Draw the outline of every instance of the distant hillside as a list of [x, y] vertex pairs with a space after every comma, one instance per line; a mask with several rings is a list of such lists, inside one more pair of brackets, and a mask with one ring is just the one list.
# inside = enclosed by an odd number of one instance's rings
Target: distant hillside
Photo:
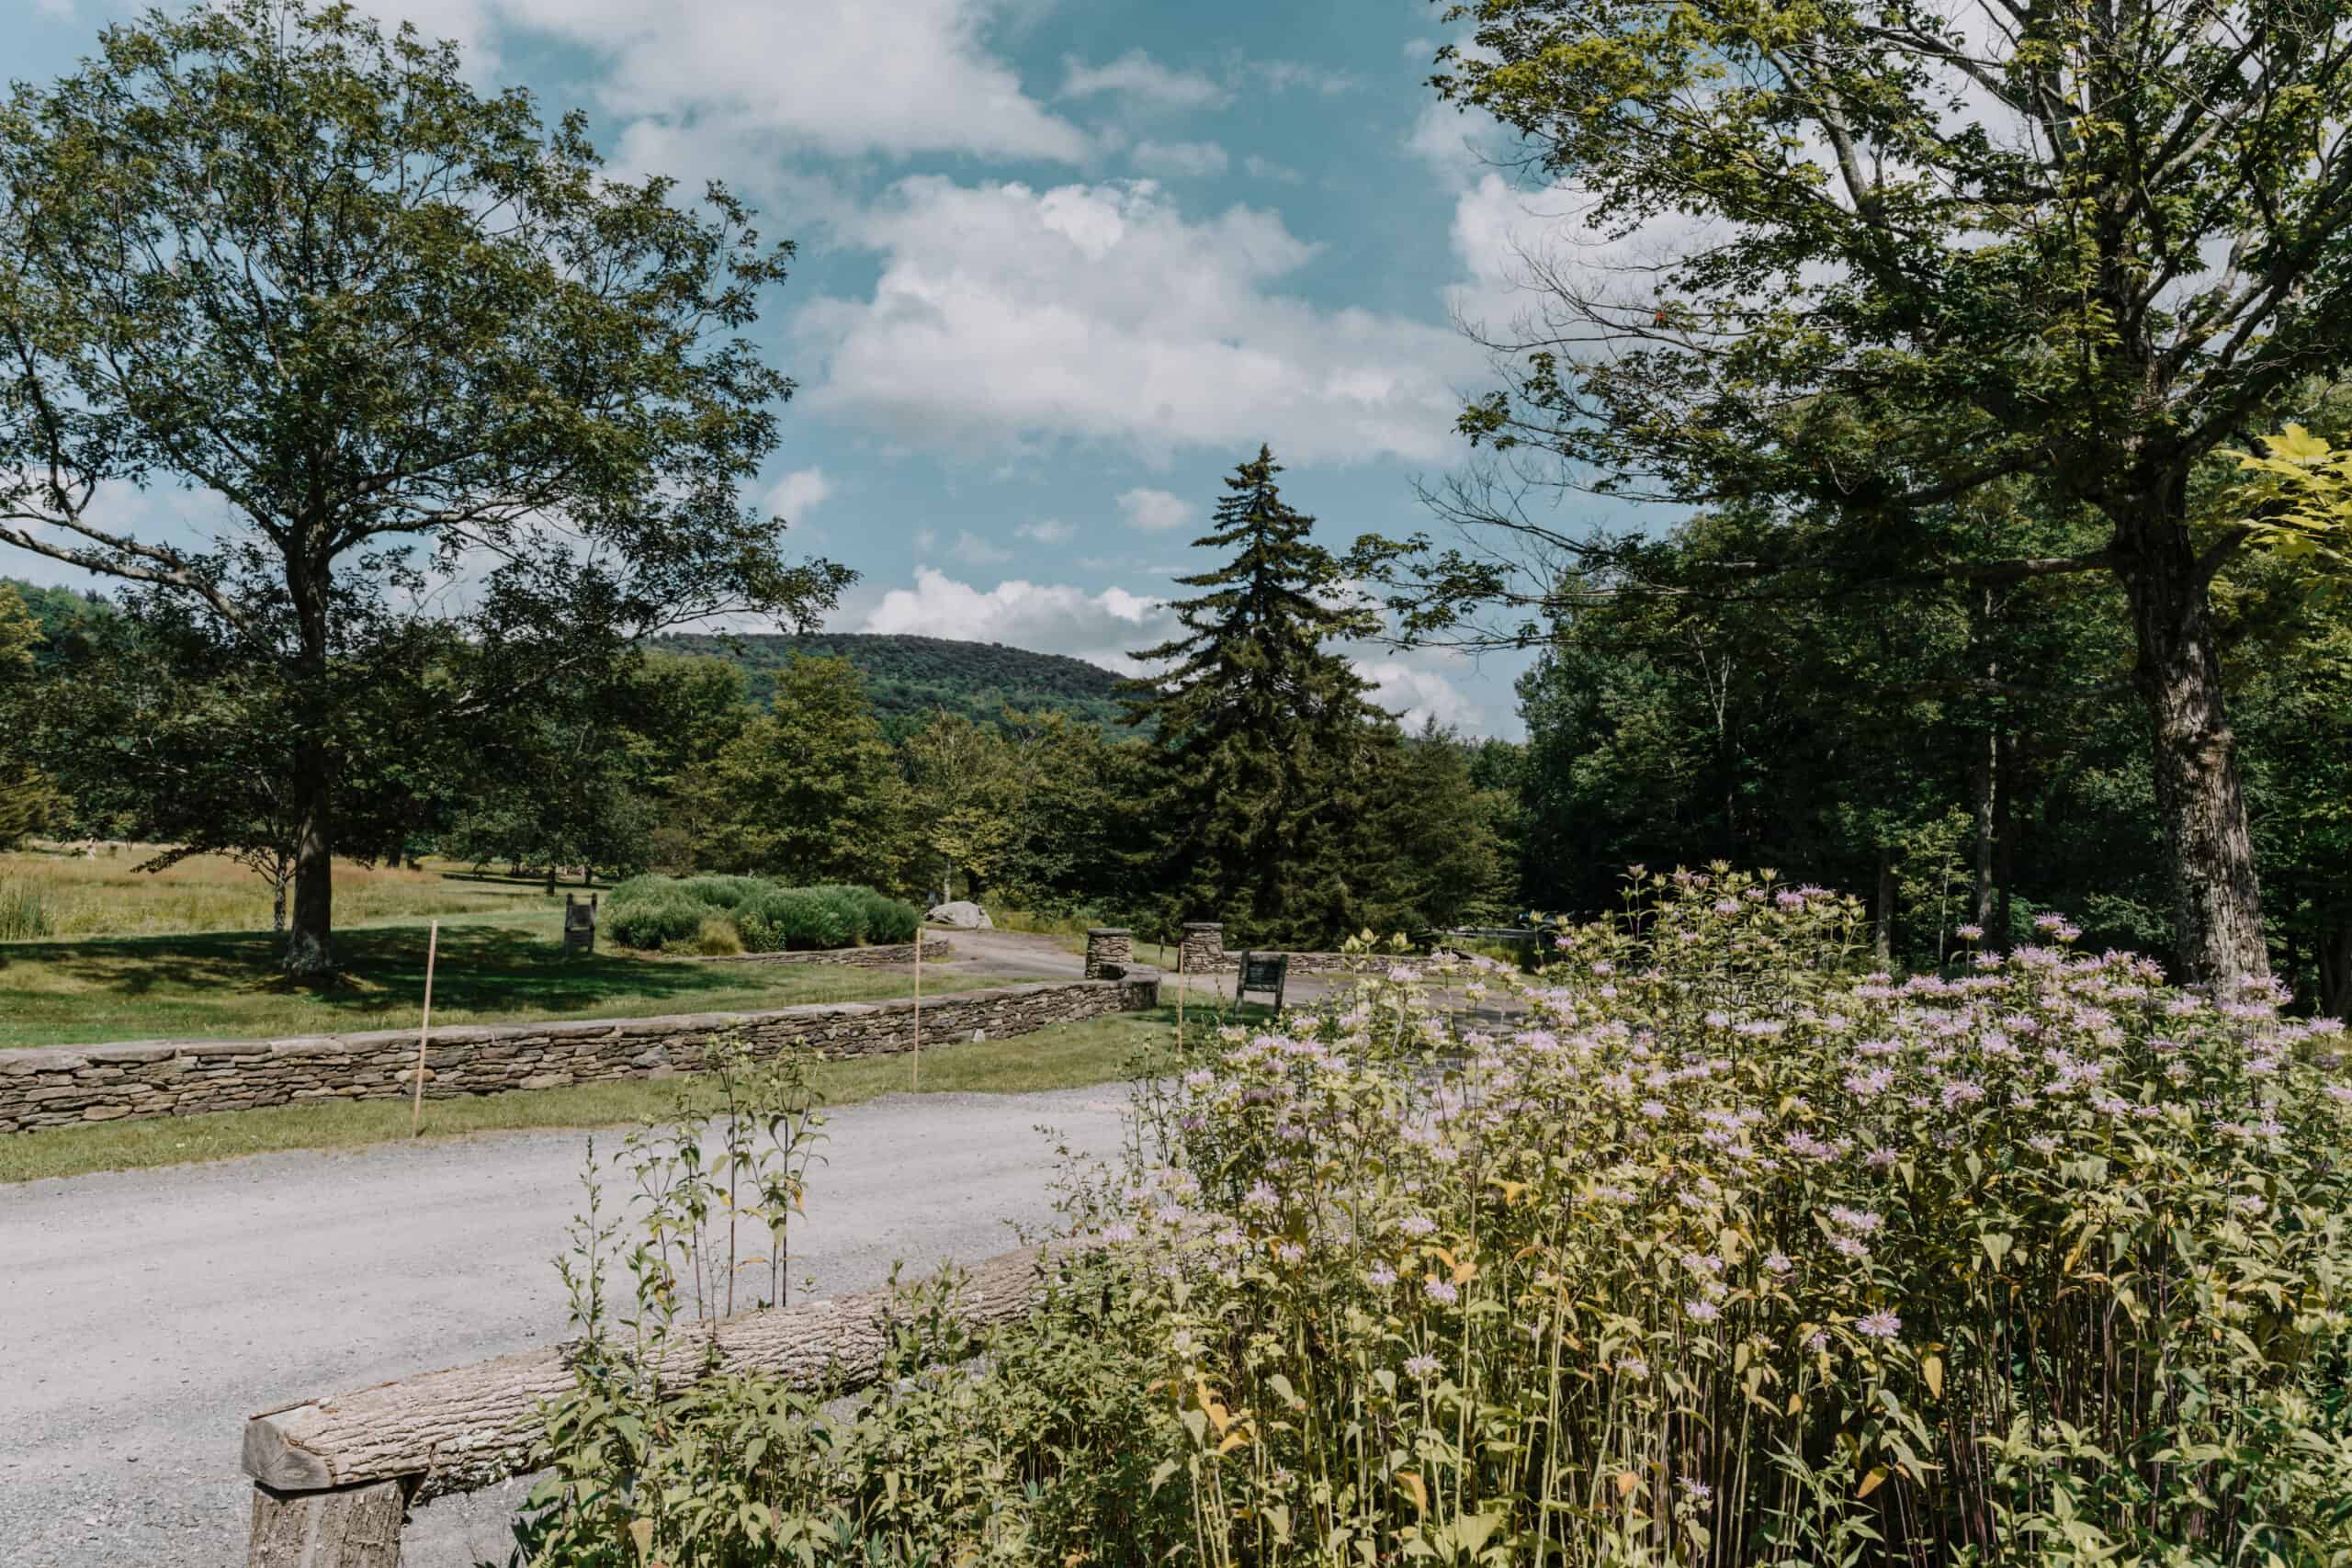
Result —
[[744, 669], [752, 699], [763, 708], [772, 703], [775, 671], [797, 653], [843, 658], [863, 671], [884, 727], [894, 739], [908, 734], [942, 709], [982, 722], [995, 721], [1004, 709], [1062, 711], [1106, 728], [1115, 725], [1120, 710], [1114, 696], [1121, 676], [1083, 660], [993, 644], [906, 635], [816, 634], [805, 636], [748, 635], [733, 638], [682, 634], [655, 639], [651, 646], [667, 651], [728, 660]]

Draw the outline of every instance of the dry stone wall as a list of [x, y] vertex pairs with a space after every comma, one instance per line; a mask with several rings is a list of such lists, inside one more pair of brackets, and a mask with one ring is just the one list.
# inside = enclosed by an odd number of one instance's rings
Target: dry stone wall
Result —
[[[1323, 975], [1345, 973], [1385, 973], [1402, 968], [1418, 976], [1424, 975], [1439, 959], [1430, 955], [1367, 953], [1347, 953], [1333, 952], [1291, 952], [1286, 954], [1290, 975]], [[1181, 942], [1183, 965], [1188, 973], [1234, 972], [1239, 970], [1242, 953], [1224, 948], [1222, 922], [1193, 922], [1183, 925]]]
[[[272, 1041], [152, 1042], [58, 1049], [0, 1051], [0, 1134], [94, 1122], [345, 1100], [397, 1099], [412, 1092], [417, 1047], [415, 1032], [382, 1031]], [[662, 1076], [701, 1069], [713, 1040], [737, 1032], [755, 1052], [805, 1047], [831, 1059], [905, 1052], [913, 1044], [913, 1003], [904, 999], [867, 1003], [814, 1004], [764, 1011], [448, 1028], [434, 1031], [426, 1046], [424, 1093], [438, 1099]], [[1157, 974], [1137, 971], [1119, 979], [1030, 984], [951, 994], [924, 1002], [922, 1031], [926, 1046], [1023, 1034], [1053, 1025], [1158, 1005]]]

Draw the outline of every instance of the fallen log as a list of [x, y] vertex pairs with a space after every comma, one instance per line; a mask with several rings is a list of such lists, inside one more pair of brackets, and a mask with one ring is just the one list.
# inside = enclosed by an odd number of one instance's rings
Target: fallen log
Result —
[[[408, 1505], [490, 1484], [527, 1470], [541, 1434], [541, 1412], [575, 1387], [571, 1348], [555, 1345], [263, 1412], [245, 1423], [242, 1466], [256, 1485], [248, 1568], [371, 1568], [397, 1562], [399, 1522]], [[893, 1316], [903, 1314], [910, 1287], [900, 1285], [743, 1314], [674, 1330], [657, 1373], [664, 1380], [691, 1380], [713, 1366], [721, 1372], [755, 1373], [800, 1388], [855, 1389], [879, 1375]], [[1044, 1294], [1046, 1249], [1025, 1247], [959, 1270], [950, 1310], [954, 1319], [975, 1329], [1012, 1320], [1036, 1305]], [[387, 1506], [392, 1510], [389, 1557], [383, 1535]]]

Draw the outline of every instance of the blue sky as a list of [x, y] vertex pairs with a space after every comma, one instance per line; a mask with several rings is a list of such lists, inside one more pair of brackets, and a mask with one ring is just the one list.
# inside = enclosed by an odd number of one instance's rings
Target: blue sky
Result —
[[[770, 303], [759, 334], [800, 385], [764, 484], [801, 545], [863, 573], [831, 627], [984, 638], [1109, 661], [1164, 637], [1172, 577], [1208, 563], [1189, 547], [1230, 468], [1266, 440], [1288, 467], [1284, 491], [1336, 548], [1363, 532], [1430, 527], [1411, 483], [1441, 477], [1467, 455], [1449, 427], [1464, 394], [1488, 384], [1483, 356], [1453, 328], [1453, 314], [1508, 318], [1510, 243], [1532, 223], [1528, 202], [1466, 149], [1464, 124], [1426, 87], [1439, 11], [1417, 0], [1211, 0], [1182, 6], [1114, 0], [389, 0], [373, 9], [461, 43], [481, 83], [527, 85], [550, 114], [582, 106], [619, 169], [722, 179], [760, 206], [765, 231], [799, 243], [797, 270]], [[1363, 650], [1387, 704], [1483, 733], [1517, 734], [1510, 680], [1521, 662]], [[63, 73], [128, 6], [86, 0], [0, 0], [12, 78], [40, 80]], [[0, 571], [62, 580], [12, 551]]]

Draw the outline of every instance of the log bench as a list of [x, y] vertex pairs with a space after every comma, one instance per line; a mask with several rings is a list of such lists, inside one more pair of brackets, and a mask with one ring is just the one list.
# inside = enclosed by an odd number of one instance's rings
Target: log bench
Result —
[[[242, 1465], [254, 1483], [248, 1568], [398, 1568], [403, 1523], [410, 1506], [432, 1498], [469, 1491], [528, 1471], [540, 1437], [542, 1409], [574, 1388], [569, 1348], [559, 1344], [280, 1407], [250, 1417], [243, 1433]], [[889, 1343], [889, 1323], [910, 1287], [900, 1285], [748, 1314], [678, 1329], [658, 1369], [664, 1379], [700, 1376], [714, 1345], [718, 1370], [778, 1378], [795, 1388], [857, 1389], [877, 1376]], [[974, 1329], [1008, 1322], [1030, 1311], [1044, 1295], [1046, 1250], [1033, 1247], [1001, 1254], [957, 1273], [952, 1315]]]

